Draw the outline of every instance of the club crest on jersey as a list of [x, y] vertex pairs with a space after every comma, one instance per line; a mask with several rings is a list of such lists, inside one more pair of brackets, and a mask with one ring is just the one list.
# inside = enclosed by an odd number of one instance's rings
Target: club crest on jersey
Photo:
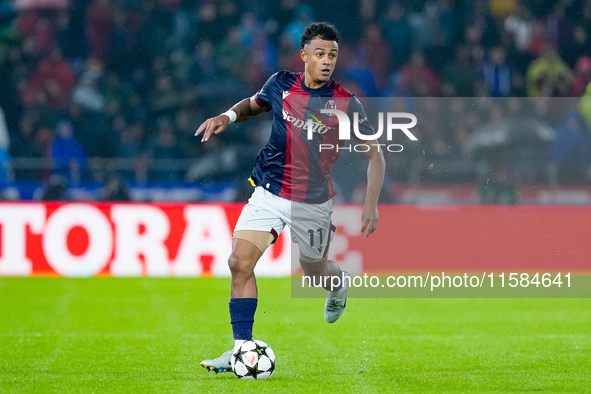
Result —
[[[332, 99], [331, 99], [327, 101], [325, 105], [325, 109], [334, 110], [337, 108], [336, 102]], [[333, 114], [331, 113], [329, 113], [328, 116], [333, 116]]]

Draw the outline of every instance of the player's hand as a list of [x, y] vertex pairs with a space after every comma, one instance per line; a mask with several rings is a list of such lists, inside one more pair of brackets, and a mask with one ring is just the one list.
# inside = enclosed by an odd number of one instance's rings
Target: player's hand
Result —
[[371, 207], [364, 206], [362, 213], [362, 224], [361, 233], [365, 233], [365, 239], [370, 235], [376, 230], [379, 217], [377, 207], [369, 208]]
[[225, 130], [230, 120], [227, 115], [222, 114], [215, 117], [207, 119], [206, 121], [202, 123], [200, 127], [196, 130], [195, 137], [202, 133], [203, 135], [201, 142], [204, 142], [208, 140], [212, 134], [219, 134]]

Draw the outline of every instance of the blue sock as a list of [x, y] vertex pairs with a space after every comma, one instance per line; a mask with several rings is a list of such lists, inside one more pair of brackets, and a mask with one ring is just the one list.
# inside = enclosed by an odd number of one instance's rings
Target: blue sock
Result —
[[252, 340], [252, 333], [255, 313], [258, 300], [255, 298], [232, 298], [229, 303], [229, 307], [234, 340]]

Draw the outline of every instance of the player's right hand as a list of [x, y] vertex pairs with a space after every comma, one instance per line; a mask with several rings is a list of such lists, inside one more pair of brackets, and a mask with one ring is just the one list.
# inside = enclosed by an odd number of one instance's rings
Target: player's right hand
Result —
[[208, 140], [212, 134], [219, 134], [225, 130], [230, 120], [227, 115], [222, 114], [215, 117], [208, 119], [200, 125], [195, 134], [196, 137], [203, 132], [203, 136], [201, 142], [204, 142]]
[[362, 222], [361, 233], [365, 233], [365, 238], [369, 237], [377, 228], [377, 223], [379, 219], [379, 216], [377, 207], [372, 207], [365, 205], [362, 212]]

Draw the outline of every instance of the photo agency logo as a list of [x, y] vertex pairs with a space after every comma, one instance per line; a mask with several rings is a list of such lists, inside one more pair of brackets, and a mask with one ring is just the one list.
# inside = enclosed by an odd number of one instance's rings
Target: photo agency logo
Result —
[[[338, 123], [338, 139], [341, 141], [350, 141], [352, 136], [352, 131], [357, 140], [365, 141], [365, 143], [355, 144], [348, 145], [321, 143], [318, 148], [320, 152], [326, 150], [330, 150], [356, 152], [367, 152], [371, 146], [377, 146], [378, 150], [384, 150], [393, 153], [402, 152], [404, 148], [402, 144], [392, 143], [395, 129], [403, 132], [409, 140], [414, 141], [418, 140], [416, 136], [409, 130], [417, 125], [417, 119], [414, 114], [403, 112], [378, 112], [378, 126], [374, 133], [364, 133], [360, 130], [360, 126], [364, 123], [368, 121], [367, 117], [356, 112], [353, 113], [353, 122], [346, 113], [337, 109], [333, 105], [329, 105], [331, 100], [327, 104], [327, 108], [318, 111], [308, 107], [309, 113], [309, 117], [302, 127], [307, 131], [307, 140], [314, 140], [314, 133], [323, 134], [331, 130], [324, 115], [332, 116], [336, 116]], [[379, 143], [378, 140], [386, 130], [386, 139], [389, 143]], [[351, 123], [354, 125], [351, 129]]]

